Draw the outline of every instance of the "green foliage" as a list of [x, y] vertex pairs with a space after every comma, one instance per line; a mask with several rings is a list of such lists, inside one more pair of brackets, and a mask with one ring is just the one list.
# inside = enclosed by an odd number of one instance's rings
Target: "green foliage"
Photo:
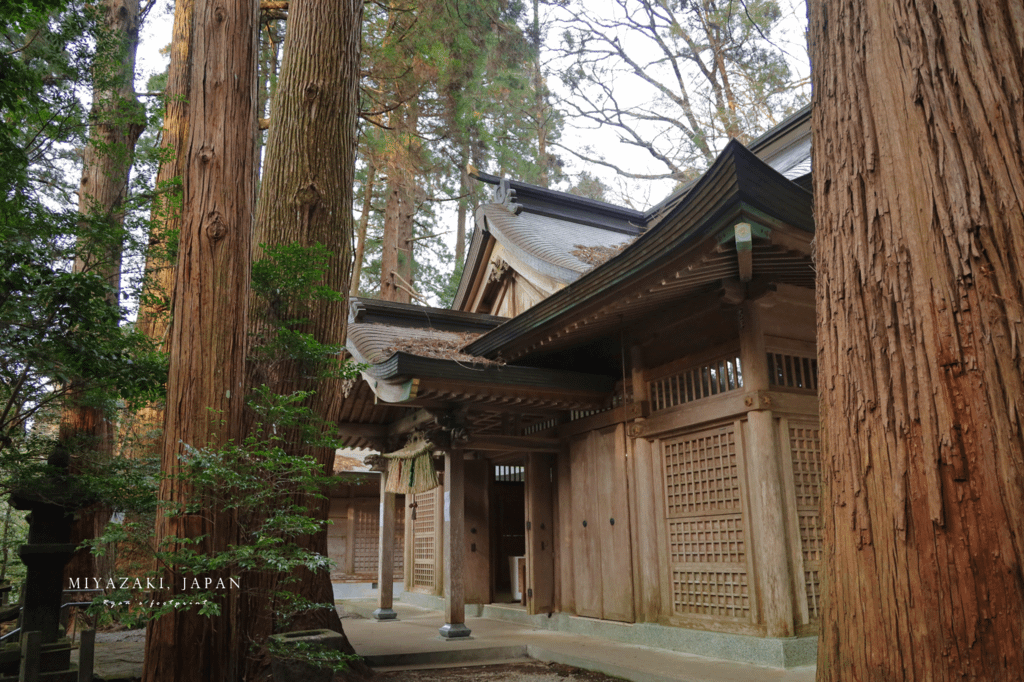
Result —
[[343, 672], [348, 667], [348, 662], [358, 658], [335, 650], [322, 647], [309, 642], [290, 642], [275, 638], [270, 640], [269, 653], [276, 658], [300, 660], [316, 668], [332, 670], [337, 673]]
[[75, 399], [88, 406], [110, 406], [160, 396], [166, 376], [166, 363], [148, 342], [127, 325], [127, 312], [117, 305], [111, 284], [98, 275], [106, 263], [104, 257], [80, 272], [72, 272], [72, 262], [88, 250], [94, 253], [117, 253], [127, 234], [104, 218], [80, 216], [72, 194], [77, 177], [68, 160], [78, 161], [75, 147], [83, 143], [86, 116], [78, 97], [106, 72], [91, 48], [105, 45], [91, 9], [79, 3], [47, 0], [5, 0], [3, 12], [8, 25], [0, 35], [0, 222], [0, 453], [5, 460], [41, 458], [55, 439], [51, 429], [75, 382]]
[[15, 510], [6, 500], [0, 500], [0, 586], [6, 582], [15, 587], [9, 595], [10, 602], [15, 603], [18, 599], [18, 587], [25, 577], [25, 567], [17, 558], [17, 549], [27, 540], [28, 526], [26, 519], [27, 512]]
[[[537, 147], [536, 93], [531, 75], [534, 54], [531, 39], [521, 25], [526, 21], [522, 2], [432, 0], [407, 7], [402, 5], [367, 5], [364, 18], [363, 111], [383, 113], [368, 118], [382, 127], [365, 126], [361, 134], [359, 184], [364, 192], [369, 162], [386, 175], [386, 157], [397, 154], [414, 181], [413, 285], [432, 302], [445, 299], [453, 266], [451, 213], [460, 201], [470, 208], [485, 200], [486, 189], [473, 180], [463, 187], [460, 176], [467, 165], [537, 183], [545, 170], [555, 180], [559, 163], [553, 156], [538, 160]], [[359, 291], [372, 295], [379, 291], [385, 196], [394, 188], [393, 180], [377, 175]], [[562, 120], [551, 110], [542, 122], [549, 140], [556, 139]], [[415, 114], [415, 135], [396, 129], [399, 118]]]
[[312, 305], [344, 301], [344, 295], [322, 285], [332, 254], [321, 244], [305, 247], [297, 243], [278, 246], [260, 245], [265, 256], [252, 266], [252, 293], [256, 300], [254, 308], [261, 318], [250, 346], [250, 362], [257, 376], [265, 377], [283, 362], [296, 363], [301, 376], [325, 378], [332, 377], [347, 378], [355, 375], [355, 371], [340, 361], [341, 346], [321, 343], [308, 330]]
[[[101, 554], [116, 546], [138, 556], [151, 556], [141, 564], [156, 567], [141, 574], [155, 582], [164, 577], [164, 587], [175, 586], [175, 596], [144, 600], [137, 590], [113, 591], [94, 602], [92, 613], [135, 624], [180, 609], [195, 609], [202, 615], [219, 615], [225, 589], [237, 589], [255, 598], [250, 602], [264, 604], [278, 629], [284, 629], [296, 615], [334, 605], [310, 603], [296, 593], [301, 576], [330, 570], [328, 558], [306, 548], [303, 540], [323, 531], [326, 522], [312, 518], [307, 505], [323, 500], [331, 480], [310, 450], [316, 448], [336, 449], [341, 443], [338, 433], [309, 407], [313, 394], [310, 390], [279, 394], [264, 385], [252, 390], [247, 401], [253, 423], [245, 440], [217, 448], [184, 446], [176, 471], [134, 480], [139, 498], [120, 502], [128, 520], [108, 526], [105, 535], [92, 543], [94, 552]], [[353, 376], [360, 368], [338, 361], [338, 347], [321, 344], [305, 330], [312, 306], [341, 300], [340, 295], [321, 284], [331, 256], [323, 246], [288, 245], [263, 248], [264, 257], [252, 266], [253, 309], [260, 318], [262, 331], [253, 338], [251, 360], [255, 375], [271, 374], [280, 363], [296, 362], [313, 378]], [[206, 550], [206, 536], [167, 536], [155, 547], [153, 518], [159, 514], [169, 520], [213, 514], [230, 516], [238, 541], [214, 553]], [[177, 501], [155, 502], [160, 484], [188, 492]], [[208, 585], [207, 580], [228, 580], [224, 588]]]

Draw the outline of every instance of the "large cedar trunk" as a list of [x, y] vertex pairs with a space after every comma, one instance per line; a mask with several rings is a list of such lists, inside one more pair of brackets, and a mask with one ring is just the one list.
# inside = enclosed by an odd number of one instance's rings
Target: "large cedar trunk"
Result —
[[[162, 459], [162, 472], [176, 474], [184, 447], [216, 447], [242, 439], [252, 216], [257, 163], [255, 97], [257, 4], [248, 0], [199, 1], [195, 4], [192, 37], [186, 166], [182, 169], [183, 195], [182, 221], [172, 302], [175, 313], [169, 334], [170, 364]], [[248, 645], [237, 639], [238, 625], [234, 619], [237, 594], [225, 593], [221, 617], [200, 617], [196, 609], [178, 610], [150, 624], [147, 634], [144, 679], [148, 682], [172, 682], [178, 680], [222, 682], [239, 678], [241, 657]], [[203, 553], [214, 553], [238, 541], [232, 515], [213, 508], [203, 513], [157, 518], [157, 538], [206, 536], [195, 548]], [[189, 500], [190, 491], [179, 482], [164, 480], [159, 495], [164, 502]]]
[[1024, 405], [1024, 13], [1019, 0], [868, 0], [824, 0], [810, 3], [814, 88], [814, 185], [816, 220], [819, 365], [821, 369], [821, 413], [825, 429], [823, 519], [827, 589], [823, 603], [818, 680], [1020, 680], [1024, 674], [1024, 445], [1021, 418]]
[[[332, 255], [322, 284], [339, 293], [348, 293], [351, 269], [353, 221], [352, 209], [357, 135], [359, 70], [362, 0], [294, 0], [290, 5], [281, 72], [272, 107], [265, 162], [253, 240], [258, 260], [262, 245], [279, 246], [298, 242], [304, 246], [323, 245]], [[345, 391], [339, 379], [310, 380], [299, 363], [280, 362], [263, 378], [273, 391], [282, 395], [305, 390], [316, 390], [307, 405], [326, 423], [338, 422]], [[308, 321], [302, 330], [323, 344], [343, 346], [348, 301], [312, 303], [304, 316]], [[256, 594], [247, 599], [242, 612], [248, 640], [263, 641], [278, 628], [262, 595]], [[333, 605], [334, 597], [328, 571], [302, 576], [296, 587], [307, 599]], [[334, 608], [303, 615], [290, 629], [330, 628], [341, 633], [342, 624]], [[297, 454], [313, 453], [326, 475], [333, 470], [334, 450], [329, 448], [310, 448], [297, 443], [289, 447]], [[297, 499], [318, 520], [327, 521], [327, 500]], [[307, 540], [309, 549], [327, 555], [326, 529]], [[246, 678], [251, 680], [266, 662], [261, 656], [248, 661]], [[273, 580], [268, 574], [257, 580]]]
[[[170, 52], [170, 63], [165, 96], [165, 109], [161, 140], [162, 149], [170, 153], [162, 162], [156, 178], [158, 197], [151, 214], [152, 227], [147, 251], [145, 292], [141, 302], [138, 317], [138, 329], [166, 352], [171, 313], [169, 302], [174, 283], [174, 264], [167, 260], [167, 239], [181, 229], [180, 188], [174, 181], [181, 176], [187, 160], [188, 124], [188, 84], [191, 66], [191, 35], [194, 0], [176, 0]], [[131, 425], [132, 432], [127, 455], [159, 455], [162, 448], [163, 404], [153, 404], [140, 409]]]
[[[123, 227], [123, 205], [126, 198], [135, 146], [144, 126], [144, 113], [134, 94], [133, 79], [139, 27], [139, 0], [105, 0], [104, 5], [104, 26], [100, 40], [105, 55], [116, 58], [116, 67], [100, 59], [94, 73], [93, 105], [90, 114], [90, 141], [83, 151], [83, 167], [79, 192], [79, 212], [109, 229], [109, 233], [100, 240], [83, 239], [78, 245], [74, 268], [76, 272], [92, 271], [104, 278], [110, 286], [109, 305], [119, 306], [122, 241], [118, 236]], [[85, 457], [101, 461], [112, 457], [114, 445], [114, 423], [102, 407], [82, 403], [73, 381], [69, 394], [70, 400], [61, 417], [60, 438], [74, 454], [71, 463], [72, 472], [84, 466]], [[100, 535], [109, 517], [109, 510], [91, 508], [80, 512], [73, 525], [71, 539], [75, 544]], [[87, 549], [81, 549], [73, 556], [66, 569], [68, 577], [97, 576], [109, 572], [109, 562], [101, 562]]]

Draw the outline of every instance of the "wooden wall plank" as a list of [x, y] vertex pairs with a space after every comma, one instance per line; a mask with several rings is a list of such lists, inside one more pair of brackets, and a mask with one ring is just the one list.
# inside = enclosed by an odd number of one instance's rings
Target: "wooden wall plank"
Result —
[[634, 475], [632, 488], [635, 492], [637, 518], [633, 524], [636, 529], [636, 550], [633, 554], [640, 559], [635, 563], [639, 593], [637, 601], [637, 622], [657, 622], [661, 612], [661, 597], [658, 531], [659, 520], [656, 515], [656, 498], [660, 493], [653, 476], [654, 469], [652, 444], [643, 438], [633, 440], [633, 467]]
[[525, 477], [526, 491], [526, 567], [527, 609], [529, 614], [550, 613], [554, 610], [554, 581], [552, 491], [552, 470], [554, 466], [554, 457], [548, 454], [530, 453], [527, 457]]
[[490, 548], [488, 479], [490, 475], [490, 464], [485, 460], [466, 460], [465, 465], [465, 516], [466, 533], [465, 537], [466, 555], [464, 574], [466, 603], [488, 604], [492, 602], [491, 583], [491, 555]]
[[600, 537], [597, 522], [596, 508], [597, 496], [593, 493], [599, 489], [594, 485], [597, 475], [593, 465], [593, 457], [595, 434], [589, 433], [573, 440], [570, 445], [573, 483], [572, 490], [573, 509], [572, 520], [573, 555], [574, 559], [575, 614], [597, 618], [603, 618], [600, 553]]
[[628, 497], [624, 425], [619, 425], [599, 432], [591, 441], [596, 450], [591, 452], [592, 460], [598, 464], [591, 470], [599, 477], [594, 488], [600, 491], [597, 505], [595, 522], [600, 530], [600, 553], [602, 598], [604, 618], [624, 622], [634, 622], [632, 559]]
[[575, 594], [576, 575], [574, 569], [574, 548], [575, 530], [573, 513], [575, 508], [572, 480], [571, 451], [557, 457], [558, 474], [557, 478], [559, 503], [558, 544], [556, 551], [559, 572], [558, 577], [559, 607], [562, 612], [576, 613]]

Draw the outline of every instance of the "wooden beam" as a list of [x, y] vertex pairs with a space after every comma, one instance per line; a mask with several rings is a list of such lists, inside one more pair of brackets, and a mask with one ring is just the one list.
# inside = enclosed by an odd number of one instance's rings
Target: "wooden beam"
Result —
[[556, 453], [561, 451], [561, 441], [556, 438], [487, 435], [471, 436], [468, 441], [460, 445], [462, 450], [491, 451], [510, 451], [514, 450], [524, 452], [543, 452]]
[[749, 282], [752, 278], [752, 232], [750, 223], [737, 223], [734, 228], [735, 240], [739, 270], [739, 278], [741, 282]]
[[610, 410], [559, 425], [557, 431], [559, 438], [566, 438], [593, 430], [597, 430], [626, 420], [626, 409], [623, 405]]
[[431, 412], [425, 409], [420, 409], [405, 416], [390, 425], [387, 429], [386, 436], [398, 436], [407, 434], [425, 425], [434, 421], [435, 417]]
[[381, 438], [388, 435], [388, 426], [384, 424], [341, 423], [337, 425], [339, 433], [342, 437], [354, 437], [372, 439]]

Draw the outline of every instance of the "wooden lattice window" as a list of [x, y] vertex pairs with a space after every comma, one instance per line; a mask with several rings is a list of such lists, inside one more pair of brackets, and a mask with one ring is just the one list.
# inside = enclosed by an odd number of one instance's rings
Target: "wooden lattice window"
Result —
[[669, 538], [671, 559], [672, 563], [746, 563], [743, 523], [739, 515], [719, 518], [698, 518], [690, 520], [674, 520], [669, 522]]
[[790, 432], [790, 447], [793, 461], [794, 481], [796, 492], [796, 501], [798, 508], [811, 508], [817, 510], [819, 506], [819, 501], [822, 469], [820, 455], [820, 430], [816, 428], [809, 428], [798, 425], [791, 425]]
[[702, 615], [749, 620], [750, 608], [746, 570], [728, 571], [708, 571], [673, 571], [673, 599], [676, 612], [682, 614]]
[[820, 428], [815, 424], [789, 423], [789, 440], [792, 463], [798, 523], [805, 581], [805, 589], [808, 607], [808, 615], [811, 620], [817, 620], [819, 616], [819, 597], [820, 593], [819, 576], [822, 558], [822, 533], [820, 523], [821, 456], [820, 437]]
[[667, 514], [670, 518], [689, 513], [715, 511], [734, 511], [740, 509], [740, 494], [734, 429], [731, 425], [720, 429], [704, 431], [678, 439], [665, 442], [665, 459]]
[[734, 424], [729, 424], [718, 428], [706, 429], [663, 441], [663, 459], [665, 475], [666, 521], [668, 528], [673, 601], [672, 610], [675, 615], [722, 618], [750, 622], [750, 604], [745, 521], [742, 512], [739, 467]]
[[437, 510], [437, 489], [415, 494], [415, 518], [413, 522], [414, 532], [414, 548], [413, 587], [432, 589], [435, 585], [435, 552], [436, 548], [435, 525]]
[[[354, 551], [353, 561], [355, 574], [377, 577], [378, 572], [379, 554], [379, 534], [380, 530], [379, 505], [369, 505], [355, 510], [355, 526]], [[395, 532], [393, 556], [393, 569], [396, 575], [401, 575], [404, 564], [403, 548], [404, 544], [404, 514], [398, 513], [395, 520]]]
[[805, 578], [805, 587], [807, 595], [808, 609], [811, 620], [818, 620], [820, 616], [820, 582], [818, 570], [809, 570], [804, 572]]
[[738, 389], [743, 387], [742, 371], [739, 357], [734, 354], [700, 364], [672, 375], [649, 381], [649, 391], [653, 410], [657, 411]]
[[818, 387], [818, 372], [816, 358], [791, 355], [769, 352], [767, 356], [769, 383], [776, 386], [790, 388], [806, 389], [816, 391]]
[[358, 508], [356, 511], [355, 526], [354, 559], [354, 571], [358, 574], [376, 574], [378, 569], [379, 553], [379, 507]]

